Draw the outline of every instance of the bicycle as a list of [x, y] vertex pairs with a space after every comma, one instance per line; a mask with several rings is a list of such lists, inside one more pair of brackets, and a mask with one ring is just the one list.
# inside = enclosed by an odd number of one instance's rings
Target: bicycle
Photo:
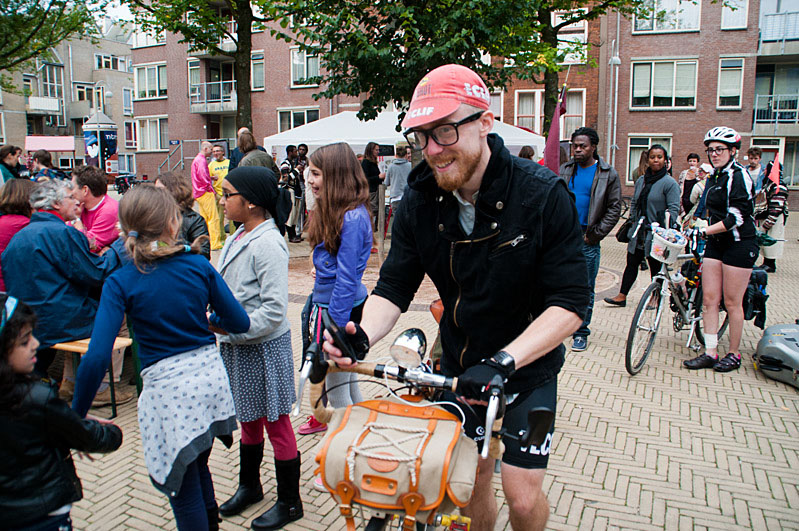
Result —
[[114, 180], [114, 185], [115, 189], [120, 195], [124, 195], [129, 189], [135, 186], [141, 182], [136, 178], [135, 174], [121, 174], [116, 176]]
[[[368, 531], [397, 529], [421, 531], [441, 527], [453, 531], [469, 531], [471, 522], [469, 518], [459, 514], [445, 512], [466, 505], [471, 496], [477, 467], [477, 446], [464, 435], [460, 418], [451, 411], [468, 405], [441, 400], [440, 391], [449, 391], [460, 397], [457, 378], [435, 374], [425, 362], [426, 340], [421, 329], [409, 329], [399, 335], [389, 350], [395, 365], [361, 361], [355, 366], [339, 367], [324, 358], [318, 344], [312, 343], [306, 352], [300, 376], [298, 396], [293, 413], [297, 416], [306, 381], [311, 381], [310, 402], [315, 418], [330, 425], [316, 458], [324, 485], [337, 503], [350, 531], [355, 528], [355, 507], [359, 508], [363, 527]], [[321, 404], [322, 384], [327, 372], [344, 371], [404, 383], [413, 393], [399, 398], [389, 389], [395, 399], [369, 400], [336, 411]], [[501, 426], [505, 406], [504, 387], [501, 377], [496, 377], [491, 383], [484, 433], [491, 434], [490, 443], [484, 445], [479, 455], [496, 459], [502, 456], [502, 438], [518, 439], [523, 446], [542, 445], [555, 414], [545, 407], [529, 411], [527, 429], [520, 433], [508, 433]], [[454, 424], [457, 420], [457, 428], [448, 445], [440, 443]], [[440, 488], [440, 495], [425, 498], [424, 489]], [[399, 465], [404, 464], [408, 467], [407, 475]]]
[[[676, 333], [688, 326], [689, 336], [685, 346], [697, 352], [704, 344], [704, 336], [702, 316], [702, 254], [697, 251], [696, 241], [690, 244], [690, 254], [683, 254], [667, 256], [651, 253], [652, 256], [661, 262], [661, 268], [644, 291], [633, 317], [627, 339], [625, 357], [625, 368], [630, 375], [634, 376], [642, 370], [653, 348], [668, 295], [669, 306], [673, 313], [673, 327]], [[729, 320], [726, 310], [717, 333], [720, 338], [727, 329]], [[671, 265], [679, 260], [687, 260], [678, 272], [672, 275]], [[692, 343], [695, 337], [698, 344]]]

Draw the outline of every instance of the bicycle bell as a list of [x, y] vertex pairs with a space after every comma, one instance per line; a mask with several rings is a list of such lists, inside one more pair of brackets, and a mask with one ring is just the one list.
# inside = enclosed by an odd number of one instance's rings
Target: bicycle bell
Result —
[[415, 369], [421, 364], [426, 352], [427, 344], [425, 334], [421, 329], [415, 328], [410, 328], [399, 334], [390, 347], [390, 354], [392, 358], [397, 365], [406, 369]]

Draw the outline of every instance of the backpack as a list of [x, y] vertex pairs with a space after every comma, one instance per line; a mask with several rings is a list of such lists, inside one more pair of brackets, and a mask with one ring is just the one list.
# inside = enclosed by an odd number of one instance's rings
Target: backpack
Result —
[[768, 274], [764, 270], [755, 268], [752, 271], [749, 282], [743, 300], [744, 320], [754, 320], [754, 325], [762, 329], [765, 327], [766, 313], [766, 302], [769, 297], [767, 293]]
[[340, 513], [347, 521], [348, 530], [354, 528], [353, 503], [385, 513], [404, 514], [406, 527], [418, 522], [432, 523], [438, 511], [450, 512], [469, 503], [474, 486], [478, 461], [477, 444], [464, 434], [459, 417], [416, 396], [403, 396], [401, 400], [393, 397], [377, 400], [370, 400], [335, 410], [326, 435], [320, 443], [316, 459], [323, 484], [339, 504]]

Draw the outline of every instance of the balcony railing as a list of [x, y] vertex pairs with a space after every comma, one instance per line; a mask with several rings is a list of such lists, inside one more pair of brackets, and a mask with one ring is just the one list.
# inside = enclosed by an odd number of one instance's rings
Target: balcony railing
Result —
[[799, 41], [799, 11], [776, 13], [767, 14], [763, 15], [760, 30], [760, 50], [761, 54], [765, 53], [769, 55], [786, 53], [786, 41]]
[[59, 114], [61, 110], [59, 98], [38, 96], [29, 96], [27, 99], [26, 110], [31, 113], [40, 114]]
[[194, 113], [230, 113], [235, 112], [237, 108], [236, 81], [224, 81], [210, 82], [190, 85], [190, 91], [189, 95], [190, 103], [190, 111]]

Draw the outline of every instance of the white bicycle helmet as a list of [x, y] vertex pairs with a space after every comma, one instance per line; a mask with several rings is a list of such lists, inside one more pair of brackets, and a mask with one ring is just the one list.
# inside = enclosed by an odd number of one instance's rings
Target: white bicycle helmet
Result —
[[723, 126], [711, 128], [704, 137], [704, 144], [707, 146], [710, 142], [715, 141], [723, 143], [735, 148], [740, 149], [741, 145], [741, 137], [738, 132], [731, 128]]

